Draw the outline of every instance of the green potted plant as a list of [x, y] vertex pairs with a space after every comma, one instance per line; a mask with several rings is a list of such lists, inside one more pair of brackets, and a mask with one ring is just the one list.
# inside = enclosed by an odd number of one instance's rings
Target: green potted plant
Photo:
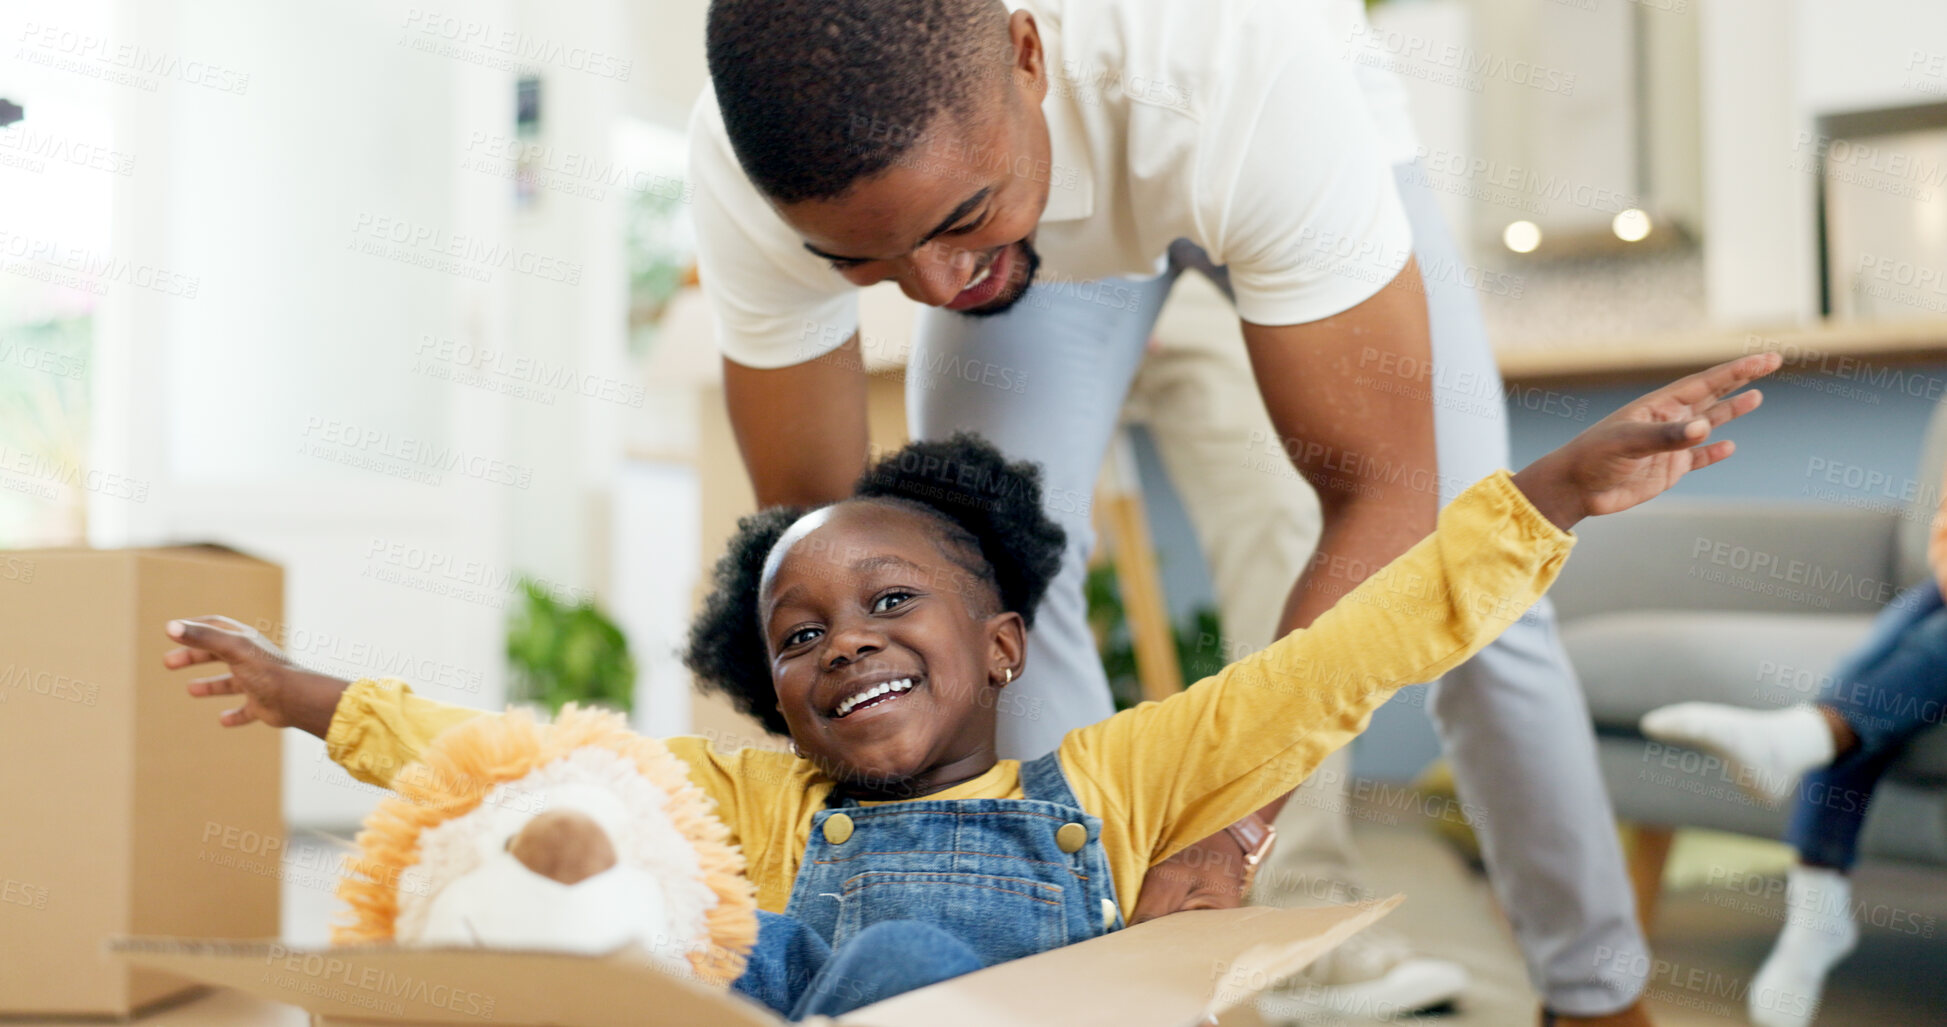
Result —
[[[1109, 682], [1115, 709], [1127, 709], [1142, 701], [1142, 691], [1137, 672], [1136, 657], [1121, 593], [1119, 577], [1113, 560], [1090, 568], [1084, 587], [1089, 619]], [[1185, 621], [1172, 626], [1182, 678], [1186, 686], [1221, 671], [1226, 663], [1220, 648], [1210, 645], [1208, 640], [1222, 637], [1217, 610], [1207, 605], [1197, 607]]]
[[575, 603], [563, 602], [544, 584], [525, 578], [520, 582], [521, 602], [510, 619], [506, 645], [512, 671], [511, 698], [543, 707], [554, 715], [567, 703], [605, 706], [627, 713], [632, 709], [636, 671], [623, 630], [597, 608], [592, 600]]
[[676, 185], [657, 190], [635, 190], [629, 194], [625, 217], [626, 254], [629, 282], [628, 334], [630, 350], [638, 356], [646, 355], [653, 346], [660, 322], [683, 284], [694, 259], [690, 246], [680, 237], [675, 225], [684, 214], [688, 195]]

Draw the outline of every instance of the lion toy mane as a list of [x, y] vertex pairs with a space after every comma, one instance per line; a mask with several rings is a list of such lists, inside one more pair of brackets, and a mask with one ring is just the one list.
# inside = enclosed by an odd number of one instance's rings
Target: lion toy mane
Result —
[[522, 710], [468, 720], [438, 735], [417, 761], [394, 777], [393, 791], [366, 820], [337, 893], [350, 906], [348, 922], [333, 925], [333, 944], [452, 945], [604, 954], [632, 946], [662, 968], [722, 987], [740, 976], [757, 933], [754, 892], [740, 851], [683, 764], [661, 742], [631, 732], [620, 714], [568, 705], [551, 725]]

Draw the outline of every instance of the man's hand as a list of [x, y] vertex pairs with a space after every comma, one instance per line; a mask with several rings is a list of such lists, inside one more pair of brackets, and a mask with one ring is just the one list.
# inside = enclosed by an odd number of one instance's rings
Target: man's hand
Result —
[[1192, 909], [1227, 909], [1241, 907], [1244, 902], [1244, 867], [1242, 847], [1227, 831], [1220, 831], [1193, 844], [1146, 872], [1135, 908], [1130, 911], [1128, 921], [1131, 926], [1168, 914]]
[[1725, 397], [1777, 369], [1783, 360], [1776, 354], [1754, 354], [1693, 374], [1623, 407], [1515, 475], [1514, 482], [1552, 523], [1567, 531], [1584, 517], [1621, 512], [1666, 492], [1687, 473], [1730, 457], [1735, 447], [1729, 439], [1704, 445], [1712, 430], [1757, 408], [1763, 400], [1757, 389]]
[[164, 654], [163, 664], [171, 670], [218, 661], [229, 665], [228, 673], [191, 680], [186, 687], [191, 696], [244, 695], [245, 705], [221, 713], [220, 722], [231, 728], [258, 721], [272, 727], [295, 727], [324, 738], [339, 699], [349, 682], [301, 669], [261, 633], [233, 619], [221, 616], [206, 616], [168, 622], [167, 634], [183, 645]]

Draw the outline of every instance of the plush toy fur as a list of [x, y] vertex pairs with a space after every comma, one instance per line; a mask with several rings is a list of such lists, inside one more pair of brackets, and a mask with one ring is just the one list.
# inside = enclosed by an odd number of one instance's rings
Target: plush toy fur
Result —
[[[524, 711], [474, 718], [443, 733], [393, 781], [394, 792], [368, 818], [337, 894], [350, 905], [351, 921], [333, 927], [334, 944], [380, 943], [415, 937], [425, 915], [426, 893], [470, 872], [479, 861], [464, 834], [505, 829], [510, 817], [539, 824], [532, 800], [554, 788], [578, 788], [606, 830], [582, 835], [540, 830], [552, 836], [528, 847], [571, 845], [570, 851], [540, 857], [551, 862], [539, 872], [571, 886], [589, 871], [576, 868], [590, 839], [598, 850], [593, 868], [616, 863], [644, 870], [666, 891], [673, 923], [695, 931], [675, 941], [697, 978], [724, 986], [740, 975], [756, 936], [755, 899], [742, 859], [704, 793], [689, 780], [687, 769], [660, 741], [632, 733], [619, 713], [569, 707], [550, 725]], [[529, 868], [544, 865], [528, 854], [521, 854]], [[510, 853], [524, 839], [508, 838]]]

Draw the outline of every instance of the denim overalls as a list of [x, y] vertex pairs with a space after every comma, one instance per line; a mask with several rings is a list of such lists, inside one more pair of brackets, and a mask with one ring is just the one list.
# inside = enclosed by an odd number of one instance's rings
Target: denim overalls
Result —
[[1123, 927], [1101, 838], [1101, 821], [1079, 808], [1054, 753], [1020, 765], [1021, 799], [916, 800], [865, 806], [834, 791], [832, 800], [812, 818], [810, 837], [784, 917], [760, 913], [760, 942], [737, 989], [790, 1016], [832, 1015], [964, 972], [1091, 938]]

